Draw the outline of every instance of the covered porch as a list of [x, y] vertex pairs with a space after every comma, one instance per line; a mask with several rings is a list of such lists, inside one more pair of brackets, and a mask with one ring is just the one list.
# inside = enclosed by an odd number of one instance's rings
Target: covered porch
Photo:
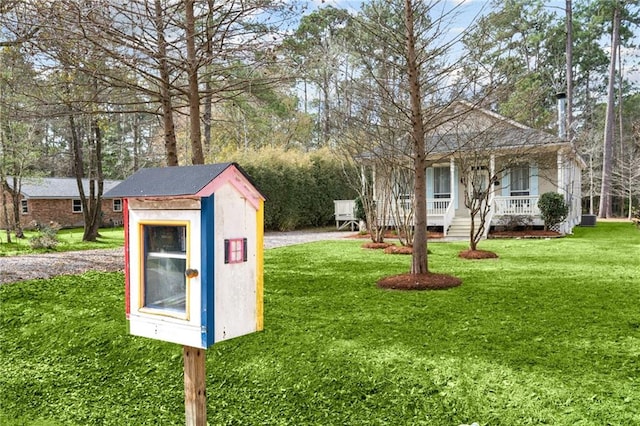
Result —
[[[540, 194], [547, 192], [561, 193], [570, 208], [569, 216], [559, 229], [561, 233], [569, 233], [580, 220], [580, 173], [579, 160], [566, 149], [553, 149], [543, 149], [535, 150], [520, 158], [505, 154], [491, 154], [471, 164], [453, 156], [435, 159], [426, 170], [427, 226], [441, 228], [445, 236], [468, 237], [470, 232], [470, 212], [464, 200], [481, 200], [482, 205], [488, 206], [484, 236], [487, 236], [492, 226], [507, 225], [519, 222], [534, 226], [544, 226], [538, 205]], [[378, 224], [395, 227], [407, 221], [412, 224], [414, 204], [412, 176], [382, 169], [374, 169], [372, 173], [375, 184], [372, 196], [376, 203]], [[336, 219], [344, 214], [336, 209]]]

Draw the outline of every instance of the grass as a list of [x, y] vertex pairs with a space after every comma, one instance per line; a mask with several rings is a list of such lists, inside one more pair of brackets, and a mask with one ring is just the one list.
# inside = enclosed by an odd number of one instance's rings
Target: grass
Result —
[[12, 235], [12, 243], [6, 243], [6, 231], [0, 231], [0, 256], [11, 256], [32, 253], [41, 253], [54, 251], [59, 252], [94, 249], [123, 247], [124, 241], [124, 236], [123, 228], [100, 228], [100, 236], [96, 242], [82, 242], [83, 228], [62, 229], [57, 233], [59, 242], [54, 250], [32, 249], [29, 243], [29, 239], [39, 234], [37, 231], [24, 231], [25, 238], [19, 239]]
[[[409, 258], [362, 250], [358, 241], [319, 242], [265, 251], [265, 331], [212, 346], [207, 352], [208, 422], [213, 425], [258, 424], [283, 425], [457, 425], [476, 421], [482, 425], [619, 425], [640, 424], [640, 232], [628, 223], [600, 223], [594, 228], [577, 228], [575, 236], [551, 240], [494, 240], [481, 242], [480, 248], [498, 252], [499, 260], [469, 261], [456, 258], [464, 243], [433, 243], [429, 259], [432, 271], [460, 276], [464, 285], [447, 291], [421, 292], [380, 291], [374, 284], [379, 277], [407, 271]], [[123, 275], [90, 273], [85, 275], [1, 286], [0, 425], [157, 425], [184, 424], [182, 354], [180, 346], [128, 335], [123, 312]]]

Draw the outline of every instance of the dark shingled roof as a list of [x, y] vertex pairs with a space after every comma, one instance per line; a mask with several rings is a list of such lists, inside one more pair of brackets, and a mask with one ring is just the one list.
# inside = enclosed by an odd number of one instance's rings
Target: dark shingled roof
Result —
[[[76, 178], [37, 178], [25, 177], [22, 182], [21, 191], [24, 197], [32, 199], [70, 199], [79, 198], [79, 193]], [[103, 180], [103, 190], [105, 192], [121, 183], [121, 181], [107, 180]], [[82, 179], [85, 194], [89, 195], [89, 186], [88, 179]]]
[[220, 163], [216, 164], [154, 168], [144, 168], [139, 170], [120, 184], [106, 193], [104, 197], [117, 198], [142, 197], [158, 197], [192, 195], [197, 193], [229, 167], [234, 166], [253, 184], [251, 178], [235, 163]]

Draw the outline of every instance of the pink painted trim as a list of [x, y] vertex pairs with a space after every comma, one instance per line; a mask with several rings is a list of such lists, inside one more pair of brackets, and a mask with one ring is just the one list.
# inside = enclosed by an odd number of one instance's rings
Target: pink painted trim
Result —
[[123, 201], [123, 224], [125, 232], [124, 252], [125, 258], [125, 313], [126, 319], [130, 319], [130, 253], [129, 244], [130, 240], [129, 229], [129, 218], [128, 199], [124, 198]]
[[214, 193], [225, 184], [229, 183], [248, 200], [251, 205], [257, 210], [260, 208], [260, 201], [264, 199], [253, 186], [234, 166], [230, 166], [202, 189], [195, 195], [201, 197], [207, 197]]

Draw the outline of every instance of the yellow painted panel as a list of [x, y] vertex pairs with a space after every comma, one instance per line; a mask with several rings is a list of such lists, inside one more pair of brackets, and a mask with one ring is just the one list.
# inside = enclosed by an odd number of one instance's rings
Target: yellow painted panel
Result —
[[264, 275], [263, 277], [264, 264], [264, 201], [259, 199], [259, 208], [256, 213], [256, 330], [260, 331], [264, 329], [263, 294], [264, 294]]

